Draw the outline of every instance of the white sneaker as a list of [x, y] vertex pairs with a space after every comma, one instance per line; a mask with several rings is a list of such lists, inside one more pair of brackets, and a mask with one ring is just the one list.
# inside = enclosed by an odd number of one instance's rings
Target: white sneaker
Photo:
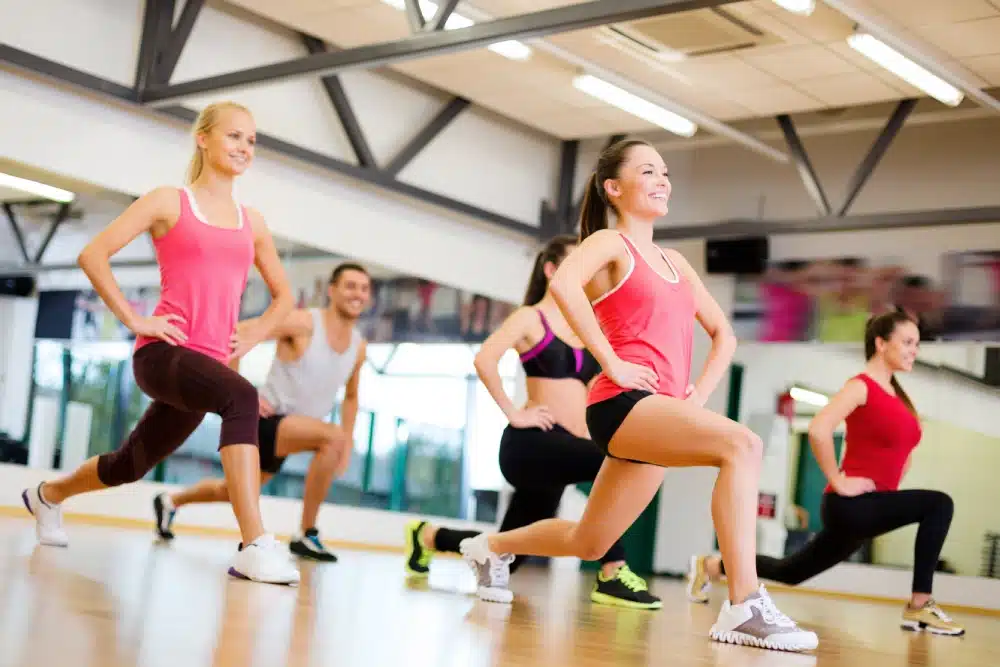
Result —
[[716, 622], [710, 630], [710, 636], [714, 641], [785, 651], [806, 651], [816, 649], [819, 640], [815, 633], [799, 628], [795, 622], [778, 610], [762, 584], [757, 591], [739, 605], [732, 605], [728, 599], [723, 604]]
[[514, 559], [512, 554], [498, 555], [490, 551], [486, 534], [481, 534], [475, 537], [462, 540], [459, 545], [461, 553], [476, 575], [477, 581], [477, 595], [481, 600], [507, 604], [513, 601], [513, 594], [508, 587], [510, 572], [509, 568]]
[[57, 504], [49, 504], [41, 497], [41, 490], [42, 482], [37, 487], [26, 489], [22, 491], [22, 499], [27, 509], [36, 518], [36, 535], [39, 543], [43, 545], [64, 547], [68, 546], [68, 536], [63, 528], [61, 506]]
[[257, 582], [281, 584], [298, 584], [300, 579], [300, 574], [295, 564], [291, 559], [287, 550], [270, 534], [266, 534], [238, 551], [228, 572], [232, 576]]

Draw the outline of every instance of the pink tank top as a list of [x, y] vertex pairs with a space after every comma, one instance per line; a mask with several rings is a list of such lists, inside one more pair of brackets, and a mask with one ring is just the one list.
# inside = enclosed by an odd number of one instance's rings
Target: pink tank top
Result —
[[[647, 263], [638, 250], [627, 237], [621, 235], [631, 260], [631, 268], [619, 284], [593, 302], [592, 306], [601, 328], [615, 353], [623, 360], [651, 368], [657, 373], [659, 381], [658, 394], [682, 398], [689, 381], [696, 307], [691, 286], [661, 250], [661, 254], [674, 275], [665, 277]], [[602, 372], [588, 393], [588, 405], [609, 399], [625, 391]]]
[[[199, 211], [193, 196], [186, 187], [180, 190], [180, 215], [175, 225], [162, 237], [153, 241], [160, 272], [161, 294], [153, 315], [176, 314], [184, 319], [175, 325], [188, 336], [185, 346], [226, 364], [230, 353], [230, 339], [238, 321], [241, 299], [255, 254], [252, 225], [244, 207], [238, 205], [239, 227], [235, 229], [212, 226]], [[158, 340], [140, 336], [136, 342], [135, 350]]]

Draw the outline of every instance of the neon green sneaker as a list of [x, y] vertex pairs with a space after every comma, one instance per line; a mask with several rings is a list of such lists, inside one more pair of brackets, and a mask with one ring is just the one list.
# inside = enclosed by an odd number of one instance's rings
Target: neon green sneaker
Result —
[[427, 522], [415, 520], [407, 523], [405, 540], [406, 546], [406, 561], [405, 565], [407, 573], [412, 576], [425, 577], [429, 575], [429, 566], [434, 550], [424, 544], [420, 536], [422, 530]]
[[590, 597], [594, 603], [640, 609], [659, 609], [662, 605], [661, 599], [649, 593], [647, 582], [642, 578], [630, 570], [627, 564], [621, 566], [611, 578], [605, 579], [602, 571], [598, 572], [596, 581]]

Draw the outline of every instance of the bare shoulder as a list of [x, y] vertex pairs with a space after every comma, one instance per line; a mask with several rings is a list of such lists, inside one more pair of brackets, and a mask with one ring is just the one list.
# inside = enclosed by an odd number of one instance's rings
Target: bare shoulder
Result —
[[845, 396], [855, 401], [857, 405], [862, 405], [867, 401], [868, 386], [861, 378], [855, 377], [848, 380], [844, 385], [841, 391]]
[[255, 208], [248, 206], [243, 206], [246, 212], [255, 235], [259, 235], [263, 233], [270, 233], [264, 217], [262, 213]]
[[134, 205], [143, 207], [155, 213], [159, 219], [175, 221], [180, 215], [181, 210], [180, 197], [180, 189], [173, 186], [160, 186], [150, 191], [138, 199]]

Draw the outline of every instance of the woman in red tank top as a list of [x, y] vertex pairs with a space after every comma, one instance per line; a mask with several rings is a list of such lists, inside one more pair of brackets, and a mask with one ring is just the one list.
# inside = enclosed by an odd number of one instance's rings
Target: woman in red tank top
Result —
[[[763, 578], [795, 586], [844, 561], [861, 548], [866, 541], [915, 522], [919, 525], [916, 540], [911, 600], [903, 612], [902, 628], [954, 636], [963, 634], [965, 630], [946, 615], [931, 599], [933, 575], [953, 517], [953, 500], [945, 493], [929, 490], [898, 490], [899, 483], [909, 466], [911, 456], [921, 437], [920, 423], [913, 404], [893, 374], [912, 370], [921, 337], [916, 323], [903, 312], [890, 312], [868, 320], [865, 336], [865, 354], [867, 362], [863, 372], [849, 380], [812, 421], [808, 430], [813, 453], [829, 481], [822, 503], [823, 529], [800, 551], [783, 559], [757, 555], [757, 572]], [[693, 557], [688, 587], [689, 598], [697, 602], [706, 602], [710, 581], [726, 572], [724, 555]], [[838, 468], [833, 442], [833, 429], [846, 420], [846, 455]]]
[[[222, 417], [219, 449], [229, 496], [245, 545], [234, 557], [228, 573], [236, 577], [272, 583], [296, 583], [300, 575], [273, 536], [265, 532], [259, 508], [258, 395], [255, 387], [229, 366], [264, 339], [295, 305], [269, 230], [259, 213], [242, 205], [234, 198], [234, 180], [251, 166], [256, 138], [254, 118], [244, 106], [229, 102], [208, 105], [200, 113], [193, 129], [195, 147], [186, 187], [159, 187], [141, 197], [90, 242], [79, 256], [80, 265], [109, 309], [137, 336], [132, 361], [137, 386], [153, 401], [119, 449], [89, 459], [74, 472], [23, 491], [22, 500], [36, 520], [39, 543], [65, 547], [69, 540], [62, 526], [61, 503], [74, 496], [140, 480], [159, 462], [181, 447], [210, 411]], [[151, 317], [135, 312], [117, 285], [109, 258], [145, 232], [151, 237], [160, 271], [161, 299]], [[238, 313], [250, 266], [255, 264], [271, 291], [272, 303], [254, 325], [236, 330]]]
[[[720, 470], [712, 503], [715, 526], [723, 552], [735, 566], [729, 580], [730, 595], [709, 635], [715, 640], [785, 650], [809, 650], [817, 646], [816, 634], [803, 630], [779, 611], [758, 581], [755, 569], [756, 505], [763, 442], [747, 428], [703, 407], [706, 397], [718, 386], [732, 359], [736, 342], [730, 323], [688, 262], [677, 251], [660, 249], [653, 241], [653, 222], [666, 214], [671, 187], [663, 159], [653, 147], [643, 141], [621, 141], [605, 149], [587, 186], [582, 210], [580, 246], [562, 261], [549, 287], [571, 327], [603, 367], [588, 396], [587, 423], [593, 440], [607, 453], [580, 522], [551, 519], [506, 532], [469, 538], [461, 543], [462, 552], [478, 575], [480, 598], [497, 601], [510, 599], [494, 590], [507, 586], [507, 566], [512, 555], [573, 556], [592, 561], [602, 556], [638, 517], [662, 485], [666, 466], [715, 466]], [[712, 338], [712, 348], [700, 377], [690, 384], [691, 347], [696, 320]], [[616, 214], [616, 229], [608, 229], [609, 208]]]

